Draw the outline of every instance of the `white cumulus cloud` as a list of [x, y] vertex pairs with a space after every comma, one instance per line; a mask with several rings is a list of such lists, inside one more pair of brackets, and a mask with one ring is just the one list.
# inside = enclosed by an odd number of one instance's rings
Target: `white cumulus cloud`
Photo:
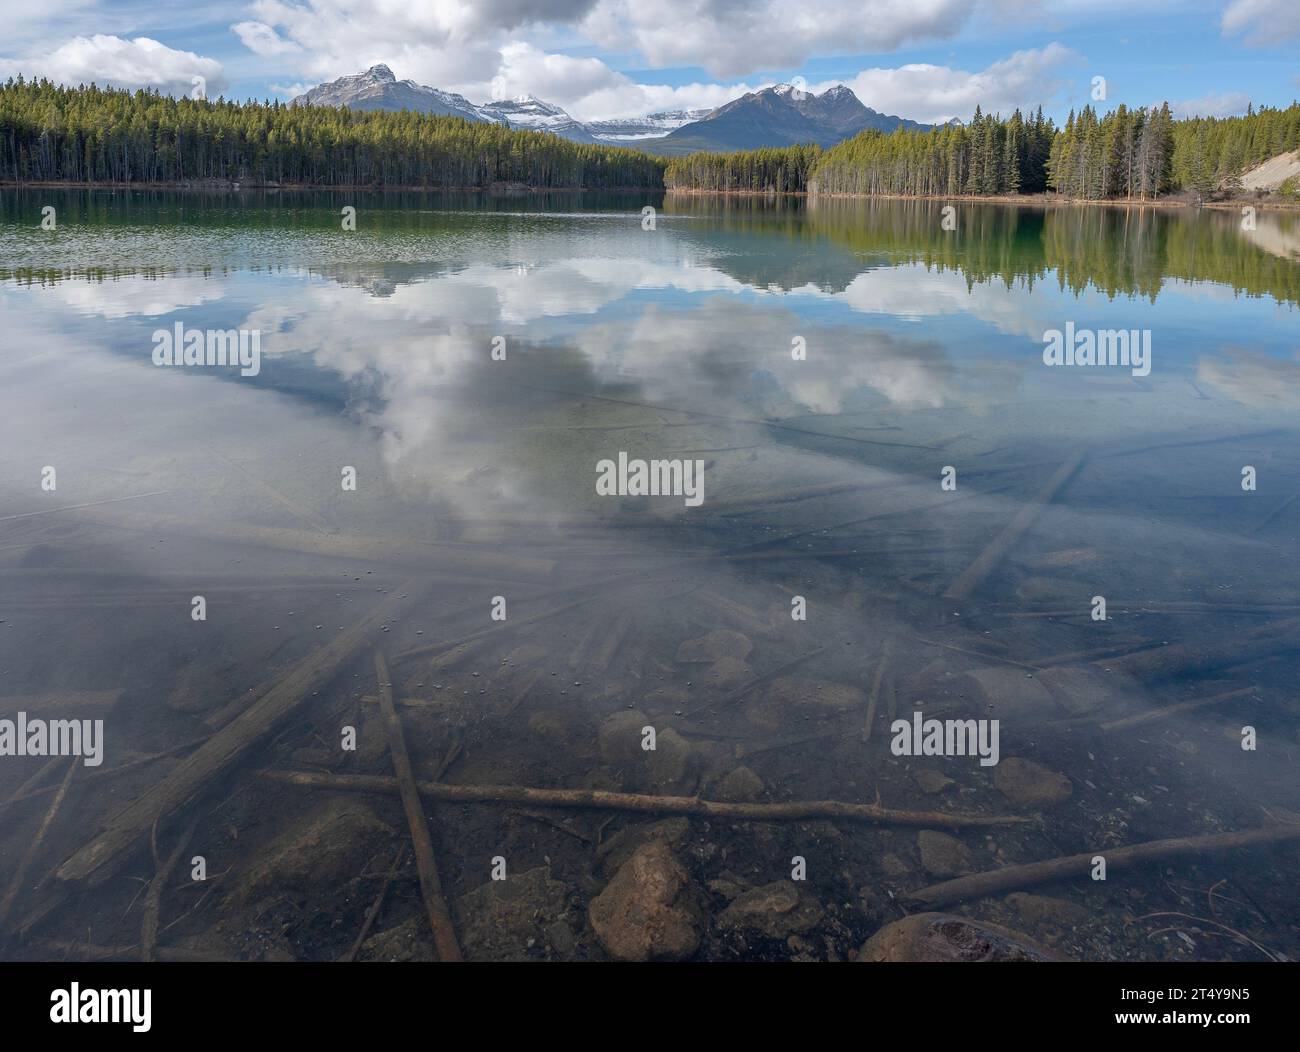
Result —
[[[460, 93], [473, 102], [530, 94], [563, 107], [579, 120], [595, 120], [675, 109], [711, 109], [771, 83], [751, 75], [768, 70], [797, 69], [811, 56], [878, 52], [956, 37], [967, 27], [1025, 19], [1039, 10], [1038, 0], [876, 0], [869, 7], [835, 0], [658, 0], [468, 0], [252, 0], [249, 19], [231, 27], [253, 54], [280, 60], [279, 83], [320, 83], [386, 63], [398, 77]], [[978, 72], [927, 64], [865, 70], [846, 82], [868, 106], [923, 121], [969, 118], [977, 103], [993, 111], [1045, 102], [1061, 87], [1061, 69], [1078, 56], [1058, 44], [1017, 53]], [[638, 54], [648, 67], [695, 66], [721, 80], [672, 85], [640, 83], [596, 55], [561, 53], [560, 41], [593, 43], [621, 54]]]
[[864, 104], [877, 110], [929, 123], [943, 122], [954, 117], [968, 121], [978, 103], [986, 112], [1009, 112], [1018, 106], [1026, 109], [1046, 102], [1065, 86], [1064, 70], [1081, 61], [1081, 56], [1060, 44], [1052, 43], [1043, 48], [1019, 51], [981, 71], [973, 72], [928, 64], [909, 64], [893, 68], [875, 68], [864, 70], [846, 82]]
[[301, 50], [300, 46], [292, 41], [283, 40], [272, 27], [258, 21], [245, 21], [234, 24], [231, 28], [245, 46], [259, 56], [268, 57]]
[[192, 91], [195, 77], [202, 78], [209, 98], [226, 89], [227, 84], [221, 63], [192, 52], [173, 49], [151, 38], [139, 37], [130, 40], [111, 35], [77, 36], [48, 53], [10, 59], [0, 59], [0, 77], [22, 74], [26, 78], [43, 78], [73, 86], [84, 83], [133, 89], [152, 88], [175, 95], [186, 95]]
[[561, 106], [578, 120], [598, 120], [676, 109], [711, 109], [755, 89], [746, 84], [732, 85], [701, 83], [675, 86], [640, 84], [596, 58], [580, 58], [545, 52], [529, 43], [513, 42], [500, 48], [497, 71], [488, 83], [473, 81], [451, 85], [452, 89], [473, 100], [509, 98], [529, 94]]
[[1227, 36], [1242, 36], [1247, 43], [1262, 46], [1274, 45], [1300, 36], [1300, 4], [1293, 0], [1232, 0], [1225, 9], [1221, 21], [1222, 32]]
[[595, 41], [611, 48], [636, 50], [654, 66], [700, 66], [717, 76], [739, 76], [763, 69], [795, 68], [813, 54], [892, 51], [906, 44], [953, 38], [960, 31], [978, 5], [975, 0], [878, 0], [868, 5], [829, 0], [755, 0], [742, 4], [729, 0], [659, 0], [653, 4], [640, 0], [602, 0], [582, 23], [582, 30]]
[[[248, 6], [252, 18], [231, 27], [250, 50], [264, 57], [296, 45], [303, 56], [291, 71], [296, 79], [330, 80], [384, 62], [401, 77], [462, 92], [476, 102], [493, 95], [493, 83], [512, 93], [524, 69], [537, 75], [523, 90], [548, 99], [539, 83], [555, 83], [550, 96], [562, 105], [580, 98], [579, 86], [585, 81], [587, 94], [622, 90], [627, 100], [631, 81], [597, 58], [549, 54], [543, 42], [569, 37], [641, 56], [649, 66], [700, 66], [716, 77], [737, 79], [765, 69], [796, 68], [813, 55], [890, 51], [904, 45], [956, 37], [977, 9], [997, 10], [1013, 0], [876, 0], [868, 8], [839, 0], [660, 0], [652, 5], [640, 0], [391, 0], [256, 0]], [[665, 88], [646, 98], [652, 108], [714, 105], [727, 100], [690, 89], [675, 97]], [[611, 116], [609, 95], [584, 116]], [[540, 26], [541, 37], [530, 34], [522, 44], [516, 30]]]

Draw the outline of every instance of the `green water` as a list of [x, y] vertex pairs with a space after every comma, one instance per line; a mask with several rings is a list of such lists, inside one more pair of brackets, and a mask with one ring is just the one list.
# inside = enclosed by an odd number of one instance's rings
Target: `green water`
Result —
[[[419, 778], [782, 801], [828, 799], [983, 815], [1044, 814], [1043, 824], [962, 831], [957, 873], [1156, 840], [1255, 828], [1300, 812], [1297, 581], [1300, 219], [1288, 214], [1088, 207], [1042, 209], [960, 203], [946, 230], [942, 202], [685, 198], [7, 191], [0, 199], [0, 712], [104, 719], [104, 765], [80, 767], [27, 884], [74, 855], [109, 817], [165, 785], [176, 755], [118, 768], [206, 736], [390, 597], [415, 597], [204, 790], [192, 846], [222, 878], [168, 893], [160, 943], [224, 957], [334, 958], [347, 951], [406, 831], [397, 799], [265, 783], [261, 768], [391, 774], [371, 651], [386, 651]], [[670, 832], [699, 897], [698, 958], [844, 959], [949, 867], [923, 855], [915, 829], [850, 822], [729, 822], [696, 818]], [[1294, 846], [1176, 859], [1023, 889], [1051, 903], [999, 894], [948, 907], [1010, 926], [1076, 959], [1259, 959], [1264, 952], [1297, 956]], [[586, 911], [612, 874], [604, 867], [655, 818], [636, 813], [431, 804], [440, 871], [469, 957], [605, 958]], [[70, 939], [119, 949], [138, 942], [141, 905], [130, 901], [153, 863], [137, 843], [110, 879], [86, 888], [50, 879], [16, 905], [15, 917], [68, 890], [70, 901], [4, 946], [6, 957], [42, 958]], [[889, 724], [918, 712], [941, 719], [998, 719], [1001, 759], [896, 756]], [[738, 927], [725, 907], [737, 889], [789, 879], [793, 856], [805, 857], [816, 919], [779, 937]], [[703, 498], [597, 493], [598, 463], [620, 456], [702, 463]], [[155, 333], [256, 330], [259, 367], [155, 365]], [[1145, 332], [1147, 367], [1045, 365], [1045, 331]], [[493, 857], [504, 857], [540, 919], [505, 924], [485, 906]], [[9, 881], [53, 794], [7, 808], [0, 877]], [[373, 930], [421, 932], [419, 890], [408, 861]], [[1008, 759], [1041, 765], [1036, 785], [1069, 792], [1041, 806], [1015, 794]], [[0, 795], [7, 798], [43, 767], [43, 758], [0, 756]], [[1176, 932], [1137, 918], [1164, 910], [1208, 918]], [[1136, 723], [1131, 718], [1210, 697], [1214, 702]], [[189, 820], [175, 815], [159, 827], [170, 844]]]

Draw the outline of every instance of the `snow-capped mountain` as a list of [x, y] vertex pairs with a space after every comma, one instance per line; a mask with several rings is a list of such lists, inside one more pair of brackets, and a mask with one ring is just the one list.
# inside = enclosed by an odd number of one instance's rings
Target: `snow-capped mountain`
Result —
[[[409, 79], [399, 81], [388, 66], [379, 64], [362, 73], [342, 77], [314, 88], [292, 100], [292, 105], [331, 105], [363, 110], [412, 111], [437, 115], [461, 117], [473, 121], [503, 124], [516, 128], [550, 132], [577, 142], [590, 143], [610, 141], [596, 135], [559, 107], [527, 95], [508, 100], [493, 101], [481, 106], [472, 103], [461, 95], [419, 84]], [[671, 126], [657, 133], [666, 135]]]
[[812, 143], [828, 147], [867, 128], [890, 131], [898, 127], [921, 130], [930, 127], [896, 116], [882, 114], [863, 105], [851, 89], [842, 85], [833, 86], [819, 95], [799, 90], [788, 84], [779, 84], [741, 97], [714, 110], [699, 120], [681, 126], [662, 138], [640, 144], [653, 151], [665, 153], [686, 153], [698, 150], [722, 151]]
[[682, 126], [702, 119], [710, 113], [711, 109], [688, 109], [659, 112], [637, 117], [585, 122], [587, 130], [601, 141], [617, 144], [662, 137]]
[[586, 127], [559, 107], [526, 94], [513, 99], [490, 102], [480, 108], [485, 114], [489, 114], [507, 123], [512, 127], [553, 133], [578, 142], [593, 143], [598, 141]]
[[663, 137], [678, 128], [707, 116], [711, 111], [707, 109], [666, 111], [637, 117], [580, 122], [559, 107], [527, 95], [510, 100], [495, 101], [480, 107], [483, 112], [497, 116], [513, 127], [551, 132], [574, 141], [615, 145], [632, 144]]
[[318, 86], [293, 99], [291, 105], [330, 105], [362, 110], [411, 111], [439, 115], [460, 117], [473, 121], [500, 123], [500, 118], [474, 105], [460, 95], [417, 84], [410, 79], [398, 81], [388, 66], [379, 64], [362, 73], [344, 77]]
[[379, 64], [363, 72], [323, 84], [293, 99], [292, 105], [334, 105], [366, 110], [411, 111], [503, 124], [515, 128], [552, 133], [575, 142], [626, 146], [664, 153], [686, 153], [695, 150], [732, 150], [815, 142], [827, 147], [869, 127], [889, 131], [897, 127], [924, 129], [930, 127], [900, 117], [882, 114], [863, 105], [849, 88], [839, 84], [815, 96], [785, 83], [743, 96], [717, 108], [665, 111], [637, 117], [580, 122], [560, 107], [528, 95], [476, 105], [460, 95], [398, 79], [386, 65]]

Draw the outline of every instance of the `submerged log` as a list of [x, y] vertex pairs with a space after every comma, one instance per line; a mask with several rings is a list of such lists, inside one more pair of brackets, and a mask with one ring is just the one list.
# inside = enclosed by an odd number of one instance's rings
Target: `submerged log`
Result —
[[69, 762], [65, 776], [35, 836], [28, 845], [21, 859], [4, 896], [0, 901], [0, 930], [4, 926], [12, 907], [23, 887], [28, 869], [39, 854], [44, 841], [60, 810], [73, 775], [80, 759], [74, 756]]
[[1300, 618], [1292, 618], [1265, 626], [1245, 635], [1222, 635], [1199, 642], [1164, 646], [1098, 662], [1110, 671], [1126, 674], [1140, 680], [1154, 680], [1184, 676], [1256, 660], [1300, 647]]
[[[121, 774], [161, 759], [167, 758], [202, 744], [207, 738], [200, 738], [166, 750], [138, 758], [108, 769], [100, 768], [91, 771], [79, 780], [79, 787]], [[36, 787], [45, 773], [45, 768], [26, 783], [27, 788], [11, 797], [0, 804], [0, 812], [15, 804], [37, 797], [47, 795], [55, 790], [55, 786]], [[54, 757], [54, 761], [62, 760], [62, 757]]]
[[195, 832], [200, 816], [196, 814], [187, 825], [167, 859], [163, 860], [158, 853], [156, 839], [156, 827], [151, 832], [151, 847], [154, 855], [155, 873], [148, 887], [141, 929], [140, 957], [142, 961], [149, 962], [155, 960], [156, 946], [159, 929], [162, 897], [166, 884]]
[[117, 703], [123, 693], [122, 688], [108, 690], [92, 691], [57, 691], [49, 693], [0, 697], [0, 710], [9, 713], [24, 711], [33, 716], [67, 719], [72, 718], [84, 719], [104, 715], [107, 710]]
[[[496, 785], [462, 785], [418, 781], [419, 792], [434, 799], [467, 803], [508, 803], [548, 807], [581, 808], [663, 814], [693, 815], [733, 821], [791, 821], [820, 818], [925, 827], [967, 828], [1036, 823], [1034, 816], [1008, 816], [895, 810], [877, 805], [828, 800], [775, 803], [735, 803], [705, 800], [698, 797], [678, 797], [578, 789], [550, 789]], [[311, 788], [393, 794], [399, 789], [397, 779], [385, 776], [324, 774], [274, 769], [261, 772], [261, 776], [271, 781]]]
[[382, 907], [389, 890], [406, 859], [409, 850], [404, 843], [399, 849], [371, 905], [364, 916], [362, 926], [348, 951], [338, 959], [343, 963], [348, 963], [354, 960], [365, 942]]
[[147, 834], [156, 821], [190, 802], [210, 781], [229, 770], [246, 752], [267, 740], [269, 734], [307, 698], [330, 681], [343, 665], [368, 643], [383, 623], [411, 610], [430, 585], [411, 581], [396, 595], [391, 596], [344, 633], [303, 659], [273, 688], [228, 725], [213, 733], [196, 751], [176, 765], [161, 782], [118, 813], [95, 839], [79, 850], [55, 872], [62, 881], [100, 880], [110, 875], [112, 865]]
[[[867, 710], [861, 735], [861, 740], [865, 743], [869, 741], [874, 725], [880, 696], [885, 677], [889, 664], [892, 641], [886, 638], [882, 644], [870, 690]], [[892, 683], [888, 689], [892, 692]]]
[[1045, 507], [1051, 503], [1082, 466], [1087, 457], [1087, 451], [1081, 451], [1065, 462], [1031, 500], [1023, 506], [1013, 519], [988, 545], [968, 568], [944, 593], [945, 599], [965, 600], [984, 583], [1014, 546], [1035, 523]]
[[978, 898], [1065, 878], [1087, 876], [1096, 856], [1104, 857], [1108, 869], [1181, 855], [1228, 850], [1300, 839], [1300, 822], [1246, 831], [1167, 839], [1110, 849], [1101, 849], [1039, 862], [1012, 866], [946, 881], [904, 895], [907, 903], [931, 909], [969, 899]]
[[1215, 705], [1244, 696], [1256, 694], [1256, 687], [1247, 687], [1220, 693], [1175, 704], [1127, 717], [1101, 723], [1100, 728], [1104, 731], [1124, 729], [1176, 715], [1181, 713]]
[[28, 797], [46, 777], [61, 765], [62, 757], [58, 756], [51, 756], [45, 764], [25, 781], [0, 805], [1, 809]]
[[380, 694], [379, 698], [398, 787], [411, 836], [422, 894], [439, 958], [444, 962], [463, 960], [452, 921], [443, 895], [429, 828], [415, 780], [406, 745], [401, 721], [393, 701], [389, 668], [382, 652], [376, 652], [375, 665]]

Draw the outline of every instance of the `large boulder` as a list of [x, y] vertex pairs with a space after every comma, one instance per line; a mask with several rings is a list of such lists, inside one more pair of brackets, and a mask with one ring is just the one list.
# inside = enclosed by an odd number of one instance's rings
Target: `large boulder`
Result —
[[824, 914], [821, 907], [791, 880], [781, 880], [746, 891], [737, 897], [718, 917], [718, 927], [757, 934], [771, 938], [785, 939], [796, 933], [808, 931], [820, 923]]
[[956, 915], [933, 912], [912, 915], [883, 927], [865, 943], [856, 959], [860, 962], [981, 962], [1050, 961], [1058, 959], [1052, 952], [1022, 933], [994, 924]]
[[589, 921], [600, 942], [611, 956], [626, 961], [677, 960], [688, 958], [698, 949], [702, 919], [697, 892], [689, 875], [664, 842], [653, 841], [638, 848], [589, 907]]
[[229, 898], [234, 905], [242, 905], [268, 895], [282, 894], [307, 899], [329, 894], [331, 890], [345, 885], [367, 869], [373, 859], [391, 857], [396, 832], [365, 803], [355, 799], [335, 798], [324, 802], [280, 835], [270, 849], [259, 854], [255, 863], [234, 879]]
[[525, 960], [537, 955], [533, 951], [548, 941], [548, 928], [563, 917], [566, 910], [567, 887], [552, 878], [548, 866], [543, 865], [500, 880], [491, 880], [457, 899], [457, 915], [461, 945], [468, 960]]
[[[706, 748], [697, 748], [674, 729], [638, 710], [625, 710], [611, 715], [602, 722], [598, 730], [598, 741], [602, 761], [624, 773], [630, 784], [649, 789], [670, 790], [679, 789], [690, 779], [696, 776], [708, 753]], [[655, 727], [654, 749], [643, 749], [643, 732], [645, 727]]]
[[617, 832], [603, 841], [596, 850], [599, 872], [606, 878], [611, 877], [625, 864], [640, 847], [654, 841], [662, 842], [674, 851], [681, 848], [690, 835], [690, 820], [684, 816], [678, 816], [651, 823], [637, 823]]

